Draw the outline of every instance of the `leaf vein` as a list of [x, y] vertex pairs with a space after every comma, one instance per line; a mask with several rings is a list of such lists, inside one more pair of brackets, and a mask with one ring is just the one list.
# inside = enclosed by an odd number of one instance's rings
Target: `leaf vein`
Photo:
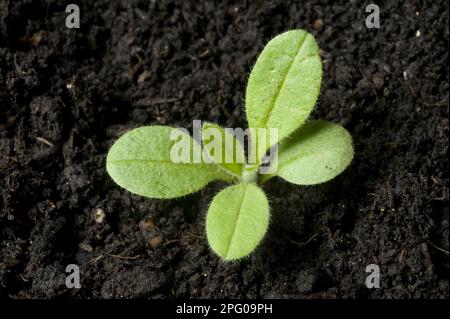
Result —
[[290, 62], [287, 68], [287, 70], [282, 79], [278, 89], [275, 93], [273, 97], [268, 111], [264, 117], [263, 119], [263, 123], [265, 123], [260, 127], [266, 127], [267, 124], [270, 118], [272, 112], [276, 104], [278, 98], [280, 94], [284, 87], [285, 82], [288, 76], [292, 66], [296, 58], [300, 51], [307, 36], [306, 32], [303, 37], [299, 43], [299, 45], [294, 56]]
[[233, 228], [229, 244], [225, 253], [225, 256], [228, 257], [228, 254], [230, 249], [232, 245], [233, 239], [236, 231], [236, 227], [239, 219], [239, 216], [241, 212], [245, 198], [245, 197], [247, 190], [247, 184], [245, 184], [245, 187], [241, 202], [239, 206], [239, 209], [237, 215], [233, 224]]

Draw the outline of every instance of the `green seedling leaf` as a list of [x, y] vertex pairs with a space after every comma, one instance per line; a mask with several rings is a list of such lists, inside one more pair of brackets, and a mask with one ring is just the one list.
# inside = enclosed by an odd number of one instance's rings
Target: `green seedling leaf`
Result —
[[266, 197], [264, 193], [256, 184], [250, 183], [242, 183], [227, 188], [218, 193], [210, 205], [207, 216], [206, 227], [208, 241], [213, 251], [225, 260], [235, 260], [249, 255], [256, 247], [263, 237], [267, 230], [269, 221], [269, 205]]
[[[351, 136], [344, 128], [337, 124], [325, 121], [305, 122], [318, 98], [322, 75], [322, 68], [318, 45], [312, 35], [302, 30], [292, 30], [279, 35], [269, 42], [260, 55], [250, 75], [246, 93], [246, 112], [249, 125], [249, 130], [238, 129], [226, 130], [215, 124], [205, 123], [200, 131], [194, 120], [193, 140], [186, 130], [160, 126], [152, 126], [137, 128], [125, 134], [116, 141], [109, 151], [106, 164], [108, 173], [117, 184], [135, 194], [155, 198], [174, 198], [197, 191], [210, 182], [218, 179], [230, 182], [240, 182], [219, 192], [212, 201], [207, 214], [206, 223], [207, 238], [212, 250], [225, 260], [236, 260], [247, 256], [257, 247], [267, 230], [269, 222], [269, 203], [264, 193], [258, 186], [274, 176], [278, 176], [294, 184], [309, 185], [326, 182], [341, 173], [351, 163], [354, 153]], [[244, 152], [244, 139], [248, 148]]]
[[230, 180], [230, 176], [226, 174], [215, 164], [197, 163], [193, 163], [194, 152], [201, 150], [198, 144], [186, 132], [178, 131], [178, 135], [187, 141], [191, 147], [185, 155], [191, 158], [186, 158], [186, 163], [175, 163], [171, 158], [171, 149], [178, 140], [170, 140], [175, 129], [165, 126], [147, 126], [134, 129], [121, 136], [112, 146], [107, 156], [107, 172], [117, 184], [135, 194], [153, 198], [172, 198], [182, 196], [197, 191], [215, 179]]
[[292, 183], [300, 185], [311, 185], [325, 182], [332, 179], [344, 171], [344, 170], [350, 163], [354, 154], [351, 135], [341, 126], [335, 123], [319, 120], [307, 122], [304, 126], [283, 143], [280, 145], [278, 159], [278, 170], [277, 175]]
[[202, 127], [202, 140], [205, 152], [212, 161], [227, 172], [238, 177], [242, 176], [243, 168], [245, 164], [245, 152], [243, 146], [235, 137], [231, 132], [215, 124], [209, 123], [204, 123]]
[[317, 44], [313, 36], [302, 30], [292, 30], [277, 36], [268, 43], [258, 58], [249, 78], [246, 94], [246, 111], [249, 127], [256, 128], [277, 128], [279, 141], [289, 135], [302, 125], [315, 105], [320, 89], [322, 74], [322, 67]]

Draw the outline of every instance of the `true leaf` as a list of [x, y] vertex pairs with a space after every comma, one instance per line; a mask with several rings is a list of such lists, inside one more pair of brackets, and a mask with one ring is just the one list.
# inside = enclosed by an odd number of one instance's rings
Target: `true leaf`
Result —
[[231, 132], [213, 123], [204, 123], [202, 127], [202, 139], [205, 153], [220, 167], [226, 171], [238, 177], [242, 175], [242, 171], [245, 164], [245, 154], [243, 146], [235, 137]]
[[270, 41], [259, 56], [249, 78], [246, 93], [246, 112], [249, 126], [255, 128], [277, 128], [279, 141], [297, 129], [305, 121], [315, 104], [319, 94], [322, 75], [322, 67], [317, 44], [313, 36], [302, 30], [293, 30], [281, 34]]
[[292, 183], [300, 185], [309, 185], [321, 183], [328, 181], [340, 174], [350, 163], [354, 154], [351, 135], [341, 126], [335, 123], [319, 120], [308, 122], [294, 134], [282, 143], [279, 148], [277, 175]]
[[246, 256], [252, 252], [260, 242], [267, 230], [269, 221], [269, 207], [267, 199], [262, 190], [252, 183], [242, 183], [227, 188], [218, 193], [210, 205], [207, 216], [206, 227], [208, 241], [213, 251], [225, 260], [235, 260]]
[[[172, 147], [177, 141], [169, 139], [174, 128], [164, 126], [146, 126], [131, 130], [119, 138], [112, 146], [107, 156], [107, 172], [117, 184], [131, 192], [140, 195], [155, 198], [170, 198], [182, 196], [197, 191], [210, 182], [217, 179], [229, 180], [231, 176], [228, 176], [214, 164], [198, 163], [193, 163], [193, 157], [186, 163], [174, 163], [170, 154]], [[190, 153], [194, 153], [195, 142], [187, 133], [179, 132], [191, 145]]]

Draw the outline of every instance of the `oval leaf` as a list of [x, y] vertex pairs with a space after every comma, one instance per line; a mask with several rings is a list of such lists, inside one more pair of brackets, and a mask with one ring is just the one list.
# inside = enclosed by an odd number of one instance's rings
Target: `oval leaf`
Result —
[[213, 251], [226, 260], [235, 260], [249, 255], [256, 247], [262, 239], [267, 230], [269, 221], [269, 207], [267, 199], [263, 191], [254, 184], [243, 184], [234, 185], [223, 190], [216, 195], [211, 204], [208, 211], [206, 223], [206, 228], [208, 241]]
[[354, 154], [351, 135], [341, 126], [335, 123], [320, 120], [307, 122], [304, 126], [291, 137], [280, 145], [278, 159], [278, 170], [276, 174], [289, 182], [300, 185], [309, 185], [321, 183], [328, 181], [340, 174], [350, 164]]
[[242, 176], [242, 171], [245, 164], [245, 153], [242, 145], [228, 129], [226, 130], [218, 125], [210, 123], [204, 123], [202, 129], [202, 139], [204, 147], [204, 152], [220, 167], [231, 174], [239, 177]]
[[134, 129], [126, 133], [115, 142], [108, 153], [106, 164], [108, 173], [117, 184], [135, 194], [155, 198], [170, 198], [182, 196], [197, 191], [215, 179], [229, 179], [222, 170], [218, 169], [217, 164], [193, 163], [194, 152], [201, 148], [194, 148], [193, 139], [186, 133], [179, 131], [179, 135], [183, 137], [191, 147], [187, 151], [189, 156], [192, 155], [187, 163], [175, 163], [171, 158], [171, 148], [180, 141], [170, 139], [172, 132], [177, 129], [165, 126], [147, 126]]
[[322, 66], [319, 54], [319, 48], [313, 36], [305, 31], [301, 30], [292, 30], [277, 36], [268, 43], [258, 58], [249, 78], [246, 94], [246, 111], [249, 127], [258, 128], [277, 128], [279, 141], [297, 129], [306, 119], [316, 103], [320, 90], [322, 74]]

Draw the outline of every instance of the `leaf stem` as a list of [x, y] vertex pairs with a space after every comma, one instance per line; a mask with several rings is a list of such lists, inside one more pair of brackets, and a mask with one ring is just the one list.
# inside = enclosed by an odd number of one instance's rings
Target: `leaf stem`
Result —
[[258, 179], [258, 165], [254, 165], [248, 164], [243, 169], [241, 181], [244, 183], [257, 183]]

